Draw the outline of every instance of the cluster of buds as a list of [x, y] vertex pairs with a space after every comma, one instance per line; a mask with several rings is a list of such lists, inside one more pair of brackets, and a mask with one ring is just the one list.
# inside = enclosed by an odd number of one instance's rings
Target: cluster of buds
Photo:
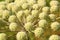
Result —
[[[60, 35], [59, 37], [60, 33], [60, 20], [59, 22], [60, 18], [60, 9], [59, 11], [60, 6], [59, 1], [55, 0], [51, 0], [49, 3], [45, 0], [4, 0], [6, 1], [1, 1], [0, 4], [0, 40], [9, 40], [9, 38], [11, 37], [12, 38], [13, 36], [13, 39], [10, 39], [11, 40], [60, 40]], [[9, 35], [8, 33], [9, 31]], [[48, 35], [48, 39], [47, 37]], [[47, 5], [48, 4], [50, 5]]]

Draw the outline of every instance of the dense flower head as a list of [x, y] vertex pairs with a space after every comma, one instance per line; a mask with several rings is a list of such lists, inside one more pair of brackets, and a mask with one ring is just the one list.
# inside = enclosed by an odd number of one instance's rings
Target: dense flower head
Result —
[[55, 31], [59, 29], [60, 27], [60, 23], [58, 22], [55, 22], [51, 23], [51, 29]]
[[27, 34], [24, 32], [18, 32], [16, 36], [17, 40], [27, 40]]
[[24, 28], [28, 31], [32, 31], [33, 29], [33, 24], [31, 22], [27, 22], [24, 26]]
[[60, 35], [60, 0], [5, 0], [3, 1], [1, 0], [0, 5], [0, 40], [60, 40], [60, 36], [57, 35]]
[[60, 36], [58, 35], [51, 35], [49, 39], [50, 40], [60, 40]]
[[11, 24], [10, 22], [9, 29], [12, 31], [16, 31], [16, 30], [18, 27], [17, 23], [12, 22]]
[[52, 6], [50, 9], [50, 11], [51, 13], [56, 12], [59, 10], [58, 7], [59, 6]]
[[15, 15], [11, 15], [8, 19], [9, 22], [16, 22], [16, 16]]
[[41, 37], [43, 35], [44, 31], [44, 29], [40, 28], [36, 28], [34, 31], [35, 36], [37, 37]]
[[0, 40], [6, 40], [7, 38], [6, 39], [6, 34], [4, 33], [0, 33]]
[[43, 6], [42, 11], [48, 13], [50, 10], [50, 8], [48, 7], [44, 7]]
[[40, 20], [39, 23], [39, 27], [45, 28], [47, 26], [48, 22], [45, 20]]
[[53, 0], [50, 2], [50, 6], [58, 6], [59, 4], [59, 2], [55, 0]]
[[39, 19], [47, 19], [48, 18], [48, 14], [44, 12], [43, 12], [39, 14]]
[[57, 20], [56, 19], [56, 15], [54, 14], [49, 14], [49, 18], [53, 21]]

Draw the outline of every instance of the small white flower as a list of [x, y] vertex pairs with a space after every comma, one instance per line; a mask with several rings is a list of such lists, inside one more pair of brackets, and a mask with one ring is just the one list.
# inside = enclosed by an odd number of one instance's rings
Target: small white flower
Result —
[[24, 3], [22, 6], [23, 9], [27, 9], [29, 7], [28, 3]]
[[58, 6], [52, 6], [50, 9], [50, 11], [51, 13], [56, 12], [58, 12]]
[[10, 10], [11, 10], [13, 5], [15, 5], [15, 3], [13, 2], [8, 4], [7, 5], [7, 9]]
[[26, 20], [28, 21], [26, 22], [33, 22], [34, 18], [32, 15], [28, 15], [30, 16], [27, 16]]
[[42, 11], [48, 13], [50, 10], [50, 8], [48, 7], [44, 7], [43, 6]]
[[26, 33], [21, 31], [22, 32], [18, 32], [16, 36], [16, 39], [19, 40], [27, 40], [27, 34]]
[[2, 18], [5, 19], [9, 17], [10, 15], [10, 11], [6, 10], [4, 10], [3, 13]]
[[49, 18], [53, 21], [57, 20], [56, 19], [56, 15], [52, 14], [49, 14]]
[[17, 16], [19, 19], [23, 17], [22, 16], [24, 15], [24, 12], [22, 11], [18, 11]]
[[11, 15], [8, 19], [9, 22], [16, 22], [16, 16], [15, 15]]
[[34, 8], [32, 9], [38, 9], [39, 7], [39, 5], [38, 4], [34, 4], [32, 7]]
[[31, 14], [30, 12], [31, 11], [27, 9], [25, 10], [24, 11], [25, 16], [27, 16]]
[[43, 1], [44, 0], [41, 1], [39, 0], [38, 3], [39, 6], [42, 7], [46, 6], [46, 1], [45, 0]]
[[45, 28], [47, 26], [48, 22], [45, 20], [40, 20], [39, 23], [39, 27]]
[[39, 18], [42, 19], [47, 19], [48, 18], [48, 14], [44, 12], [43, 12], [39, 14]]
[[28, 0], [28, 2], [27, 0], [28, 4], [32, 6], [32, 5], [36, 3], [36, 0]]
[[5, 33], [0, 33], [0, 40], [7, 40], [6, 35]]
[[36, 28], [34, 31], [35, 36], [37, 37], [41, 37], [43, 35], [44, 31], [42, 28]]
[[33, 26], [31, 22], [27, 22], [26, 24], [25, 22], [24, 28], [27, 30], [25, 31], [29, 31], [28, 32], [33, 30]]
[[32, 12], [31, 12], [33, 17], [37, 17], [39, 15], [38, 10], [32, 10]]
[[0, 4], [0, 11], [2, 9], [6, 9], [6, 5], [2, 4]]
[[16, 31], [18, 26], [17, 23], [11, 22], [13, 23], [10, 23], [9, 27], [10, 31]]
[[49, 39], [50, 40], [60, 40], [60, 36], [56, 35], [51, 35]]
[[52, 0], [50, 3], [50, 6], [58, 6], [59, 4], [60, 3], [56, 0]]
[[60, 27], [60, 23], [58, 22], [55, 22], [51, 23], [51, 29], [55, 31], [59, 29]]

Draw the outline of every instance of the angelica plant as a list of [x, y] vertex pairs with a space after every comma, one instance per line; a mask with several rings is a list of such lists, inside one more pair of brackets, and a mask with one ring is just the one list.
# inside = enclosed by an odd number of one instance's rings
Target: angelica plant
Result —
[[60, 40], [60, 2], [57, 0], [3, 0], [5, 1], [1, 1], [0, 4], [0, 40]]

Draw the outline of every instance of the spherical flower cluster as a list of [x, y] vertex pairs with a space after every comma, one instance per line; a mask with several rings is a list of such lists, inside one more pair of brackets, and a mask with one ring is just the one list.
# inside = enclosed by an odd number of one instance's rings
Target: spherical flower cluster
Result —
[[34, 31], [35, 36], [37, 37], [41, 37], [43, 35], [44, 31], [42, 28], [36, 28]]
[[31, 5], [35, 4], [36, 2], [36, 0], [27, 0], [28, 4]]
[[50, 40], [60, 40], [60, 36], [56, 35], [51, 35], [49, 39]]
[[51, 23], [51, 29], [55, 31], [59, 29], [60, 27], [60, 23], [58, 22], [55, 22]]
[[56, 15], [52, 14], [49, 14], [49, 18], [53, 21], [57, 20], [56, 19]]
[[27, 16], [31, 14], [30, 12], [31, 11], [27, 9], [25, 10], [24, 11], [25, 16]]
[[39, 23], [39, 27], [45, 28], [47, 26], [48, 22], [45, 20], [40, 20]]
[[11, 15], [8, 19], [9, 22], [16, 22], [16, 16], [15, 15]]
[[16, 31], [18, 27], [17, 23], [13, 23], [15, 22], [11, 23], [10, 23], [9, 27], [10, 31]]
[[28, 32], [33, 30], [33, 26], [31, 22], [27, 22], [24, 26], [24, 27]]
[[9, 17], [10, 15], [10, 11], [6, 10], [4, 10], [3, 13], [2, 18], [5, 19]]
[[32, 10], [32, 12], [31, 12], [33, 17], [35, 17], [39, 15], [38, 10]]
[[53, 0], [50, 2], [50, 6], [58, 6], [59, 4], [59, 2], [55, 0]]
[[13, 5], [14, 5], [16, 4], [12, 2], [12, 3], [7, 4], [7, 9], [10, 10], [11, 10]]
[[23, 9], [26, 9], [30, 6], [26, 3], [24, 3], [22, 6]]
[[24, 13], [23, 11], [18, 11], [17, 16], [19, 19], [22, 18], [22, 17]]
[[4, 4], [0, 4], [0, 10], [3, 9], [7, 8], [6, 7]]
[[0, 40], [7, 40], [7, 38], [5, 33], [0, 33]]
[[47, 19], [48, 18], [48, 14], [44, 12], [43, 12], [39, 14], [39, 19]]
[[48, 13], [50, 10], [50, 8], [48, 7], [43, 7], [42, 10], [43, 12]]
[[16, 36], [17, 40], [27, 40], [27, 34], [24, 32], [18, 32]]
[[32, 9], [38, 9], [39, 7], [39, 5], [38, 4], [34, 4], [32, 7], [34, 8]]
[[44, 0], [38, 0], [37, 2], [40, 7], [42, 7], [46, 6], [46, 1]]
[[33, 22], [34, 17], [32, 15], [28, 15], [30, 16], [27, 16], [26, 20], [28, 21], [26, 22]]
[[50, 11], [51, 13], [59, 11], [58, 10], [58, 6], [52, 6], [50, 9]]

